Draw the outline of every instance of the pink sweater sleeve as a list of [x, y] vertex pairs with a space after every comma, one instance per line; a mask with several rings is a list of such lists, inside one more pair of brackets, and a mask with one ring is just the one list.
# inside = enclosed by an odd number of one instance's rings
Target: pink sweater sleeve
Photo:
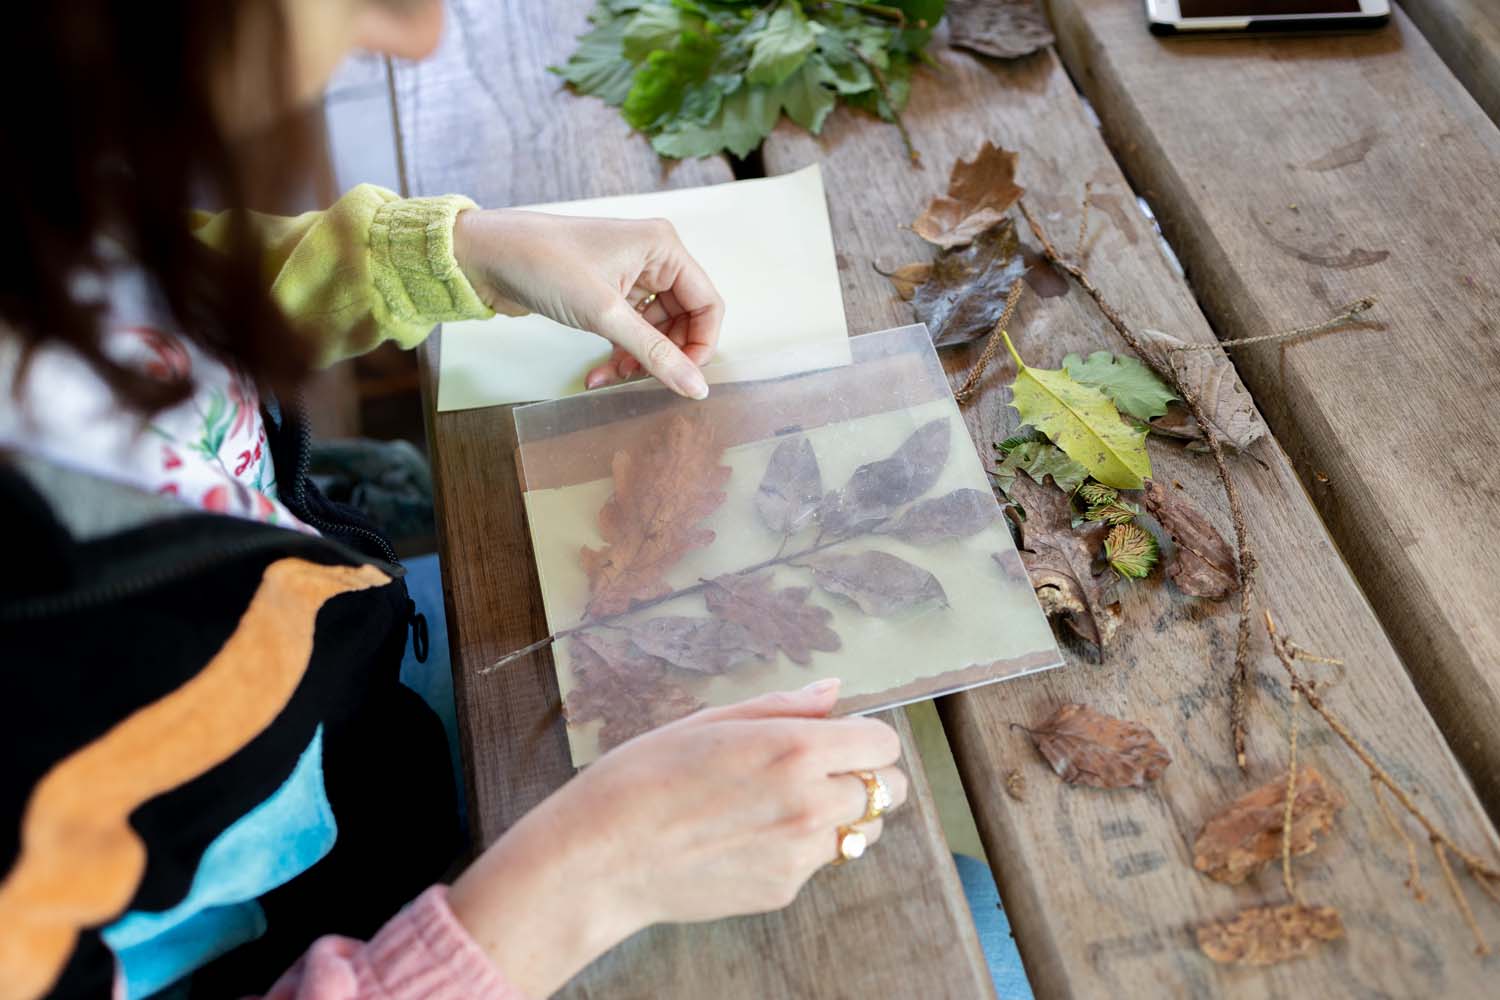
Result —
[[263, 1000], [526, 1000], [524, 994], [509, 984], [456, 919], [447, 902], [447, 887], [438, 884], [425, 892], [389, 921], [368, 944], [334, 935], [322, 938], [276, 983]]

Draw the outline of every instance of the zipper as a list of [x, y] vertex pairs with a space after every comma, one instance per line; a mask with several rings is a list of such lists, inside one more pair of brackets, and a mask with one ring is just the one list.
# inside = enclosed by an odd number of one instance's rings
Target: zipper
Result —
[[311, 432], [309, 423], [306, 418], [303, 393], [299, 390], [296, 395], [295, 415], [298, 422], [299, 447], [293, 493], [294, 512], [299, 518], [325, 535], [335, 535], [342, 534], [366, 539], [374, 544], [389, 563], [400, 566], [400, 560], [391, 545], [378, 533], [359, 526], [330, 522], [310, 513], [306, 496], [306, 485], [311, 462]]

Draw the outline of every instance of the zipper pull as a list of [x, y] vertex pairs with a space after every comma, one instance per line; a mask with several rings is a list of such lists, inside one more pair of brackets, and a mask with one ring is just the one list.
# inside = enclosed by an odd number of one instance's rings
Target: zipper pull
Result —
[[424, 615], [416, 610], [415, 602], [409, 599], [409, 624], [412, 634], [412, 646], [414, 657], [418, 663], [424, 663], [428, 660], [429, 646], [429, 640], [428, 623]]

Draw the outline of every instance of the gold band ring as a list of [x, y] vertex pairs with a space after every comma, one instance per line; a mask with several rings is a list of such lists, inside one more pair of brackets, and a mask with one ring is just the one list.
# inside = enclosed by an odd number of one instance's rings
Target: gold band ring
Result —
[[832, 863], [836, 866], [858, 858], [863, 855], [868, 845], [867, 837], [863, 832], [851, 826], [840, 826], [837, 831], [837, 846], [838, 854]]
[[893, 806], [894, 800], [888, 785], [882, 777], [875, 773], [867, 771], [856, 771], [851, 774], [863, 782], [866, 790], [866, 808], [863, 817], [855, 823], [866, 823], [880, 817]]

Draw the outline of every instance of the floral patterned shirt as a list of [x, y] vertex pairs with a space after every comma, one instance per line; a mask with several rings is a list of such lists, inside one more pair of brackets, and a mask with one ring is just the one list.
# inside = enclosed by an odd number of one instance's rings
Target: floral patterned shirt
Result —
[[[257, 389], [251, 380], [172, 332], [138, 273], [122, 272], [108, 281], [104, 347], [111, 357], [162, 381], [187, 375], [195, 385], [191, 397], [146, 418], [133, 413], [75, 350], [51, 343], [33, 352], [14, 395], [0, 408], [0, 448], [12, 448], [171, 497], [207, 511], [229, 514], [313, 532], [277, 500], [275, 471], [266, 437]], [[21, 346], [16, 338], [0, 336], [0, 384], [9, 394], [20, 366]]]

